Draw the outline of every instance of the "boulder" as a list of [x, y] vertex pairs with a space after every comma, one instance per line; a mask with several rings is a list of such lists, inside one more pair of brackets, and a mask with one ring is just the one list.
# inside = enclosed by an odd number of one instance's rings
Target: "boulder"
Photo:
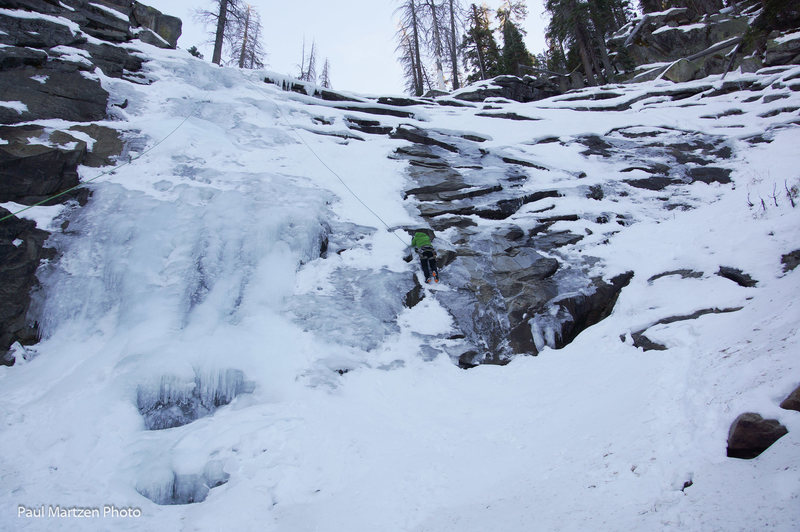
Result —
[[515, 76], [503, 75], [486, 81], [477, 83], [462, 90], [453, 95], [456, 99], [474, 102], [481, 102], [489, 98], [501, 98], [521, 102], [529, 102], [543, 99], [561, 94], [562, 90], [555, 83], [545, 80], [528, 76], [521, 78]]
[[783, 271], [786, 272], [793, 270], [800, 264], [800, 249], [798, 249], [786, 254], [782, 255], [781, 260], [782, 265], [783, 263]]
[[28, 205], [38, 202], [52, 195], [77, 185], [79, 181], [77, 167], [86, 155], [87, 144], [82, 141], [74, 141], [71, 146], [49, 146], [41, 144], [27, 144], [27, 138], [35, 137], [39, 138], [45, 133], [39, 126], [23, 126], [19, 128], [0, 127], [0, 138], [6, 140], [7, 144], [0, 144], [0, 202], [12, 201]]
[[780, 407], [784, 409], [790, 410], [794, 410], [800, 412], [800, 385], [794, 391], [781, 402]]
[[684, 58], [682, 58], [674, 63], [664, 72], [663, 77], [675, 83], [682, 83], [696, 79], [697, 75], [700, 71], [700, 67], [695, 63]]
[[800, 64], [800, 37], [792, 39], [777, 38], [767, 41], [764, 59], [764, 65], [769, 66], [789, 64]]
[[750, 459], [757, 457], [774, 443], [789, 431], [779, 421], [772, 419], [764, 419], [757, 413], [745, 413], [738, 416], [731, 426], [728, 439], [727, 456], [735, 458]]
[[[0, 124], [10, 124], [40, 119], [60, 119], [77, 122], [105, 120], [108, 95], [98, 80], [86, 78], [75, 65], [63, 65], [61, 70], [42, 70], [30, 67], [0, 72], [0, 87], [3, 87], [1, 98], [6, 101], [21, 103], [18, 108], [0, 107]], [[36, 76], [47, 76], [42, 82], [32, 78]]]
[[[149, 6], [142, 4], [137, 1], [133, 3], [133, 7], [131, 15], [131, 23], [137, 26], [150, 30], [164, 41], [150, 42], [152, 44], [166, 48], [175, 48], [182, 31], [182, 22], [179, 18], [162, 14], [160, 11]], [[147, 32], [143, 32], [140, 37], [144, 42], [147, 37]]]
[[2, 31], [0, 35], [0, 44], [4, 44], [18, 47], [45, 48], [50, 48], [58, 46], [72, 46], [86, 41], [85, 36], [77, 34], [67, 25], [41, 18], [22, 18], [0, 13], [0, 27]]
[[726, 266], [721, 266], [716, 274], [732, 281], [743, 287], [754, 287], [757, 285], [757, 281], [753, 279], [750, 275], [745, 273], [739, 269]]
[[72, 126], [70, 129], [87, 134], [94, 139], [93, 146], [84, 159], [81, 164], [88, 166], [95, 167], [109, 166], [115, 164], [117, 155], [118, 156], [122, 153], [124, 146], [119, 131], [111, 128], [94, 124]]

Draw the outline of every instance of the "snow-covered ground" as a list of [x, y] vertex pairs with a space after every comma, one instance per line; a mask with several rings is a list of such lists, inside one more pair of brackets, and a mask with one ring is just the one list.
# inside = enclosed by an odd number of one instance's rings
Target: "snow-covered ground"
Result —
[[[415, 119], [380, 116], [383, 125], [413, 124], [488, 136], [487, 147], [517, 151], [561, 172], [539, 173], [527, 186], [543, 190], [581, 170], [592, 176], [610, 170], [606, 161], [583, 157], [569, 139], [623, 127], [669, 127], [727, 136], [734, 145], [733, 186], [697, 183], [690, 188], [692, 209], [668, 211], [650, 201], [625, 206], [634, 222], [592, 249], [608, 274], [636, 270], [611, 315], [564, 349], [517, 357], [508, 365], [461, 370], [446, 356], [430, 357], [426, 345], [451, 333], [453, 321], [433, 294], [411, 309], [401, 307], [414, 265], [403, 262], [408, 236], [400, 227], [421, 224], [412, 202], [403, 199], [406, 163], [386, 157], [408, 142], [348, 131], [344, 117], [365, 115], [261, 82], [261, 73], [215, 68], [186, 54], [143, 46], [156, 60], [147, 63], [152, 86], [105, 79], [112, 97], [131, 102], [111, 125], [126, 128], [133, 156], [169, 136], [152, 151], [92, 184], [93, 199], [80, 211], [64, 211], [71, 225], [51, 238], [63, 255], [39, 271], [46, 297], [37, 310], [46, 338], [34, 348], [17, 350], [17, 365], [0, 369], [0, 428], [5, 453], [0, 460], [0, 529], [132, 530], [425, 531], [636, 530], [797, 530], [800, 526], [800, 414], [777, 406], [799, 383], [800, 271], [782, 272], [781, 255], [799, 248], [800, 213], [779, 191], [799, 184], [796, 123], [800, 92], [774, 102], [746, 102], [739, 92], [693, 102], [643, 101], [622, 112], [576, 111], [559, 98], [531, 104], [496, 104], [504, 110], [541, 119], [533, 122], [474, 116], [478, 108], [414, 107]], [[754, 461], [725, 458], [726, 439], [731, 422], [745, 410], [780, 420], [790, 432]], [[644, 352], [634, 346], [630, 335], [665, 318], [706, 308], [743, 308], [649, 328], [647, 336], [670, 349]], [[759, 282], [746, 289], [714, 274], [721, 264], [741, 268]], [[47, 517], [55, 506], [99, 509], [100, 518]], [[54, 229], [63, 222], [50, 208], [37, 208], [36, 219]], [[751, 145], [743, 140], [782, 123], [769, 143]], [[146, 430], [147, 418], [191, 423], [159, 430]], [[671, 275], [648, 281], [654, 275], [679, 269], [704, 272], [698, 279]], [[132, 518], [101, 514], [111, 506], [136, 509]], [[631, 100], [655, 85], [619, 89]], [[745, 114], [706, 119], [736, 107]], [[581, 205], [567, 201], [558, 204], [565, 213]], [[365, 141], [331, 136], [331, 132], [361, 136]], [[775, 74], [775, 81], [797, 75], [797, 70]], [[562, 143], [534, 143], [551, 135]], [[377, 219], [346, 187], [383, 218]], [[83, 168], [84, 180], [99, 171]]]

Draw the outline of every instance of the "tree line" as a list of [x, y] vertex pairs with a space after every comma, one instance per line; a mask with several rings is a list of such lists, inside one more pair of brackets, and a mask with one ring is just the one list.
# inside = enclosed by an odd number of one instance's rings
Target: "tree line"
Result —
[[[209, 9], [197, 9], [194, 14], [198, 20], [214, 29], [212, 62], [218, 65], [224, 64], [241, 68], [254, 69], [264, 68], [267, 54], [262, 42], [263, 28], [260, 15], [254, 7], [242, 0], [211, 0]], [[319, 77], [317, 73], [317, 43], [313, 41], [307, 54], [305, 39], [303, 39], [302, 53], [297, 76], [300, 80], [317, 83], [327, 88], [331, 87], [330, 73], [331, 69], [329, 60], [325, 57]], [[188, 51], [197, 57], [203, 58], [196, 46], [192, 46]], [[227, 57], [223, 61], [223, 54]]]
[[[517, 0], [505, 0], [494, 11], [484, 3], [467, 3], [462, 0], [401, 0], [397, 36], [397, 52], [404, 71], [407, 91], [420, 97], [428, 90], [457, 90], [463, 81], [470, 83], [506, 74], [521, 76], [527, 74], [548, 76], [581, 73], [588, 84], [595, 85], [612, 81], [617, 73], [606, 44], [608, 38], [632, 20], [635, 14], [632, 0], [545, 0], [544, 7], [550, 18], [545, 35], [547, 48], [538, 54], [532, 54], [525, 46], [523, 23], [528, 14], [526, 2]], [[722, 0], [639, 0], [637, 6], [642, 13], [651, 13], [684, 6], [697, 15], [718, 13], [724, 6]]]

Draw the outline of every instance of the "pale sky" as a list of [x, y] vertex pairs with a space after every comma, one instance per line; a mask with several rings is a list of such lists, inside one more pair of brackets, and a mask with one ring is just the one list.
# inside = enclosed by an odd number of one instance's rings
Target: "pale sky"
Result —
[[[399, 16], [394, 13], [400, 0], [347, 0], [343, 2], [333, 2], [329, 0], [303, 0], [277, 3], [273, 0], [248, 0], [261, 16], [264, 32], [262, 41], [268, 54], [266, 60], [267, 68], [281, 74], [297, 75], [305, 35], [308, 48], [313, 38], [317, 44], [319, 73], [326, 57], [330, 59], [332, 84], [334, 88], [369, 94], [401, 94], [405, 85], [397, 58], [395, 33]], [[141, 0], [167, 14], [179, 17], [183, 22], [183, 33], [178, 43], [179, 48], [187, 49], [194, 45], [204, 54], [206, 61], [211, 59], [212, 45], [203, 43], [211, 38], [212, 27], [205, 30], [191, 15], [198, 6], [213, 10], [218, 0]], [[544, 31], [547, 21], [543, 14], [542, 0], [528, 0], [529, 15], [523, 27], [527, 30], [526, 43], [531, 53], [540, 53], [544, 48]], [[500, 5], [501, 0], [482, 1], [493, 9]], [[469, 5], [469, 0], [462, 0], [463, 5]]]

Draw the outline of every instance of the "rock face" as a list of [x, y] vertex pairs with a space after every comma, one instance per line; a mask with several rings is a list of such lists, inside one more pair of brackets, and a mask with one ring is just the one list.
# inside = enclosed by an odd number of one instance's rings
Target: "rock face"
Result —
[[781, 402], [780, 407], [784, 409], [790, 410], [794, 410], [800, 412], [800, 385], [794, 391]]
[[757, 457], [776, 441], [789, 432], [787, 429], [775, 419], [764, 419], [757, 413], [744, 413], [735, 420], [731, 427], [728, 439], [727, 456], [735, 458], [750, 459]]
[[[50, 204], [71, 201], [86, 202], [89, 192], [80, 189], [63, 194], [79, 184], [78, 165], [97, 166], [111, 165], [124, 148], [119, 132], [91, 122], [108, 119], [110, 99], [95, 69], [107, 76], [142, 84], [149, 82], [140, 72], [144, 60], [119, 44], [138, 39], [163, 47], [175, 47], [181, 28], [180, 20], [138, 3], [121, 0], [6, 0], [0, 15], [0, 100], [0, 190], [0, 201], [32, 205], [59, 194]], [[0, 288], [4, 304], [0, 314], [0, 359], [7, 364], [13, 363], [6, 355], [11, 344], [18, 341], [24, 345], [37, 341], [36, 324], [26, 323], [30, 290], [37, 285], [35, 273], [41, 259], [52, 256], [52, 252], [44, 247], [48, 234], [29, 221], [11, 218], [0, 223], [0, 256], [2, 272]], [[55, 128], [51, 122], [37, 125], [37, 121], [54, 120], [67, 122]], [[0, 209], [0, 218], [10, 214], [6, 209]]]
[[522, 78], [507, 75], [497, 77], [485, 82], [472, 85], [464, 90], [454, 93], [455, 98], [466, 101], [475, 102], [481, 102], [489, 98], [501, 98], [521, 102], [526, 102], [538, 100], [561, 94], [567, 87], [561, 87], [550, 81], [527, 76]]
[[[7, 349], [15, 342], [19, 342], [23, 345], [29, 345], [38, 341], [37, 324], [29, 324], [26, 319], [26, 312], [30, 303], [30, 292], [37, 284], [35, 273], [41, 259], [53, 257], [52, 251], [43, 247], [45, 241], [50, 234], [45, 231], [37, 229], [33, 221], [12, 218], [0, 223], [0, 297], [4, 303], [0, 307], [0, 323], [3, 327], [0, 331], [0, 363], [13, 366], [14, 360], [7, 357]], [[6, 209], [0, 208], [0, 217], [4, 217], [10, 213]]]
[[[610, 55], [618, 71], [628, 73], [623, 76], [638, 81], [652, 80], [659, 76], [677, 83], [701, 78], [741, 67], [745, 71], [754, 71], [761, 67], [782, 64], [798, 64], [800, 60], [800, 38], [790, 36], [800, 24], [797, 20], [797, 9], [785, 5], [787, 11], [769, 20], [760, 2], [742, 3], [736, 8], [709, 14], [683, 7], [647, 14], [624, 27], [608, 40]], [[788, 34], [785, 38], [776, 28]]]

